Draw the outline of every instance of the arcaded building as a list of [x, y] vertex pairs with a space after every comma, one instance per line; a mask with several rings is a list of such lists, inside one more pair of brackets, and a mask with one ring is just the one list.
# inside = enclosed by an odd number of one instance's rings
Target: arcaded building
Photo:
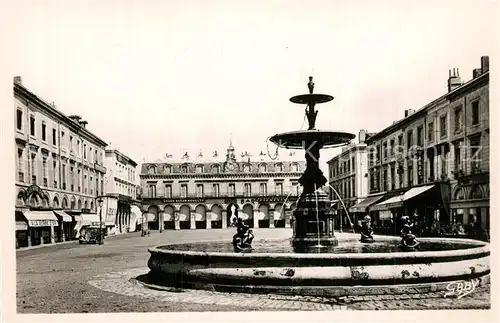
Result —
[[271, 159], [261, 152], [254, 160], [250, 154], [245, 152], [237, 160], [234, 148], [232, 144], [227, 148], [226, 155], [222, 157], [216, 150], [207, 157], [200, 153], [197, 157], [192, 158], [186, 153], [179, 162], [169, 158], [155, 162], [142, 164], [140, 175], [142, 204], [144, 215], [150, 222], [150, 228], [157, 228], [162, 222], [165, 229], [212, 229], [229, 227], [233, 216], [243, 217], [251, 227], [259, 228], [290, 227], [292, 213], [301, 190], [298, 180], [305, 169], [305, 162], [295, 158], [286, 152], [286, 158]]

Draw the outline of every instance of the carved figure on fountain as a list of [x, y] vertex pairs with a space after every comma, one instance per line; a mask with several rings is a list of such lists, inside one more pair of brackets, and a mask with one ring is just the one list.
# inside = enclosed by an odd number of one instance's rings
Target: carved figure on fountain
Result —
[[360, 241], [364, 243], [369, 243], [374, 242], [373, 233], [373, 229], [371, 225], [371, 217], [368, 215], [366, 215], [363, 220], [362, 223], [360, 233], [361, 236]]

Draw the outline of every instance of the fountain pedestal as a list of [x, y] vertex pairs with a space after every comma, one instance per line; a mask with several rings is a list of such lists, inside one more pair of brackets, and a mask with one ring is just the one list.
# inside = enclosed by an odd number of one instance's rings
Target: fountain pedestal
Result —
[[306, 252], [314, 252], [314, 250], [323, 247], [336, 246], [338, 241], [334, 234], [334, 213], [330, 206], [331, 203], [328, 194], [320, 188], [315, 192], [302, 194], [297, 203], [297, 209], [292, 213], [295, 219], [294, 224], [294, 233], [292, 239], [292, 245], [295, 252], [303, 253]]

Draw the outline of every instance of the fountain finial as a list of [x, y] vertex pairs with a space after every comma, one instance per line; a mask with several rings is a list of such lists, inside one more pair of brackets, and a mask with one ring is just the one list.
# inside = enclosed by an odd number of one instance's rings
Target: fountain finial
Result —
[[309, 83], [307, 84], [309, 89], [309, 93], [312, 94], [313, 94], [314, 88], [315, 83], [313, 81], [313, 77], [311, 76], [309, 76]]

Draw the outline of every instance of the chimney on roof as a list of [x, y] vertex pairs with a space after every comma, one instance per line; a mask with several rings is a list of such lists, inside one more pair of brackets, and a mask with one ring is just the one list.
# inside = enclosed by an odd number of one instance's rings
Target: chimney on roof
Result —
[[482, 73], [481, 68], [477, 68], [473, 70], [473, 79], [474, 79], [481, 75]]
[[489, 56], [482, 56], [481, 59], [481, 73], [485, 73], [485, 72], [489, 71]]
[[462, 85], [462, 83], [461, 79], [459, 75], [459, 69], [457, 68], [453, 68], [453, 70], [449, 70], [448, 87], [448, 92], [450, 92], [458, 87]]
[[14, 83], [16, 84], [20, 84], [20, 85], [22, 84], [22, 80], [21, 76], [14, 76]]
[[83, 117], [76, 115], [71, 115], [69, 116], [68, 116], [71, 120], [77, 123], [79, 123], [81, 118]]
[[79, 125], [83, 127], [84, 128], [86, 128], [86, 126], [88, 123], [89, 122], [85, 121], [81, 120], [83, 121], [79, 121]]
[[416, 111], [412, 109], [408, 109], [406, 110], [405, 111], [405, 115], [404, 113], [405, 118], [409, 116], [415, 112]]
[[358, 137], [359, 143], [364, 143], [366, 139], [366, 135], [367, 131], [362, 129], [359, 132]]

